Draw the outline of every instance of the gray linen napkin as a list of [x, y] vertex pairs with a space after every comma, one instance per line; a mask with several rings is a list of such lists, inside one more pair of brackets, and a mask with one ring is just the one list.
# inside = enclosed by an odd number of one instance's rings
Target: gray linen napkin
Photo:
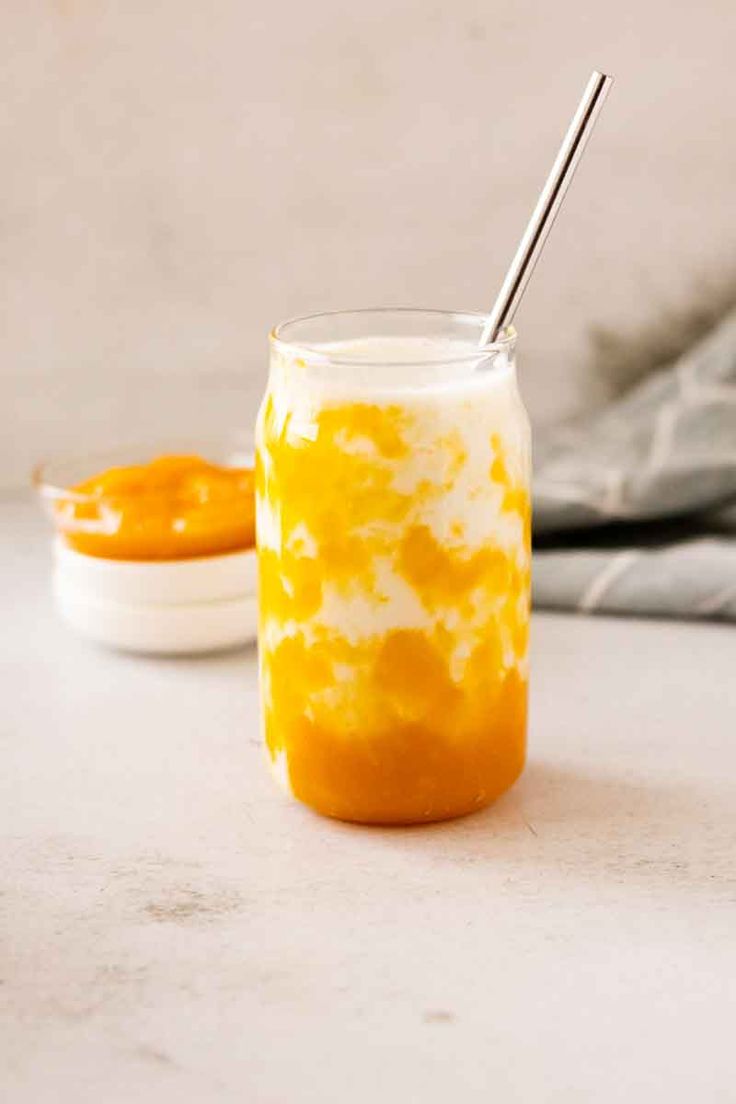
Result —
[[646, 379], [598, 415], [574, 425], [554, 428], [541, 436], [535, 451], [534, 504], [534, 601], [538, 607], [621, 614], [736, 620], [736, 310], [676, 362]]

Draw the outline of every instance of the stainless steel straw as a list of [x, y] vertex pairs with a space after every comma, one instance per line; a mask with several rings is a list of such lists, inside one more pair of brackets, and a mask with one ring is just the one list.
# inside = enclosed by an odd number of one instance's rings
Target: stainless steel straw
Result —
[[509, 269], [498, 297], [485, 325], [480, 344], [484, 345], [496, 339], [501, 331], [511, 323], [555, 218], [560, 207], [613, 80], [611, 76], [594, 71], [588, 83]]

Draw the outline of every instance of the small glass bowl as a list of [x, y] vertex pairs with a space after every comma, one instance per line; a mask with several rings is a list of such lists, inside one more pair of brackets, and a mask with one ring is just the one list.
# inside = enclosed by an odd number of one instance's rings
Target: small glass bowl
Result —
[[213, 496], [210, 489], [197, 490], [196, 481], [188, 498], [173, 505], [162, 490], [152, 491], [131, 490], [129, 486], [115, 492], [81, 492], [73, 488], [111, 469], [135, 467], [163, 457], [196, 457], [222, 467], [251, 469], [254, 462], [253, 435], [244, 434], [228, 437], [146, 443], [39, 463], [33, 471], [33, 483], [60, 539], [82, 554], [113, 560], [179, 560], [244, 550], [253, 547], [252, 507], [248, 501], [248, 487], [223, 484]]

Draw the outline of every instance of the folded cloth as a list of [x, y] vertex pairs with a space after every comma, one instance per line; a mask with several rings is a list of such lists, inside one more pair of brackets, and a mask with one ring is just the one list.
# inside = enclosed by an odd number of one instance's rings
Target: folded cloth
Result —
[[667, 368], [656, 372], [602, 412], [585, 421], [541, 433], [535, 452], [534, 503], [534, 601], [540, 607], [605, 613], [736, 620], [736, 310], [701, 341]]

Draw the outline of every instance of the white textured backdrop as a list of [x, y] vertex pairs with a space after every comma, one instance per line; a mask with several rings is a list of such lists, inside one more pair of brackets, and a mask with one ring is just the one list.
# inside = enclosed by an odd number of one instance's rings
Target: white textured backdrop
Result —
[[0, 13], [0, 228], [2, 480], [5, 486], [20, 485], [38, 455], [100, 446], [149, 433], [248, 424], [264, 380], [266, 331], [282, 317], [323, 308], [388, 303], [484, 308], [489, 304], [590, 68], [609, 69], [618, 80], [520, 317], [522, 369], [529, 406], [538, 420], [576, 410], [597, 393], [590, 362], [596, 328], [621, 326], [628, 333], [732, 274], [736, 164], [732, 84], [736, 8], [731, 0], [689, 5], [660, 0], [613, 4], [534, 0], [374, 0], [358, 7], [339, 0], [274, 0], [266, 5], [234, 0], [5, 0]]

